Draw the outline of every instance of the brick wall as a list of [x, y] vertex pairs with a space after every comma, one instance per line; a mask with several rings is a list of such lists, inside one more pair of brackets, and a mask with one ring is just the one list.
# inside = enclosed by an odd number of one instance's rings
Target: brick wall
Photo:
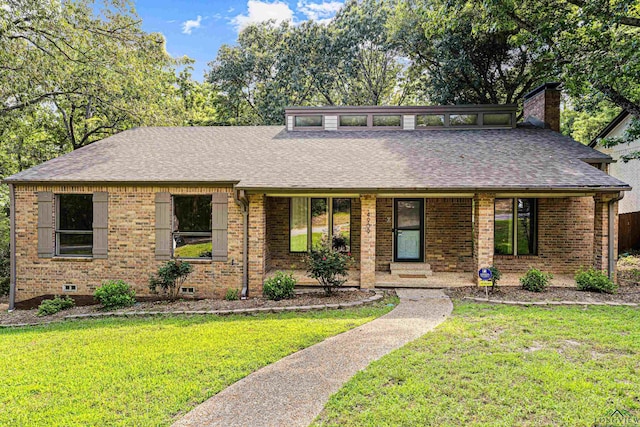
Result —
[[[51, 186], [16, 185], [16, 253], [17, 285], [16, 302], [45, 294], [61, 294], [64, 283], [78, 285], [77, 295], [91, 294], [104, 280], [121, 279], [131, 284], [139, 295], [149, 295], [148, 278], [164, 262], [155, 260], [155, 193], [167, 191], [173, 194], [211, 194], [215, 192], [228, 192], [228, 262], [216, 262], [200, 260], [193, 261], [194, 271], [184, 285], [196, 287], [196, 297], [222, 297], [228, 288], [240, 289], [242, 285], [242, 215], [239, 207], [233, 202], [231, 188], [171, 187]], [[109, 216], [108, 227], [108, 259], [37, 258], [37, 191], [51, 191], [56, 194], [73, 193], [91, 193], [97, 191], [109, 192], [108, 207]]]
[[[305, 269], [304, 261], [305, 253], [291, 253], [289, 250], [289, 220], [290, 198], [286, 197], [267, 197], [266, 210], [267, 238], [267, 271], [274, 269], [288, 270], [291, 269]], [[355, 262], [354, 268], [359, 268], [360, 254], [360, 199], [351, 199], [351, 252]]]
[[524, 113], [523, 113], [525, 120], [531, 116], [536, 118], [542, 121], [551, 129], [557, 132], [560, 132], [560, 106], [561, 90], [549, 90], [541, 91], [530, 98], [525, 100], [523, 105]]
[[248, 265], [248, 283], [250, 295], [261, 295], [263, 286], [264, 274], [266, 271], [266, 262], [272, 256], [267, 247], [266, 220], [266, 197], [262, 194], [253, 194], [249, 196], [249, 227], [248, 256], [249, 260]]
[[390, 271], [390, 264], [393, 259], [393, 199], [389, 198], [382, 198], [377, 199], [376, 212], [376, 271], [381, 271], [386, 272]]
[[560, 198], [538, 199], [538, 256], [522, 256], [518, 257], [497, 255], [494, 260], [496, 266], [503, 272], [523, 273], [531, 267], [558, 274], [572, 274], [582, 266], [588, 266], [593, 265], [594, 217], [594, 202], [592, 197], [583, 197], [579, 198]]
[[425, 206], [425, 262], [429, 263], [433, 272], [470, 272], [474, 270], [472, 255], [473, 249], [472, 198], [443, 198], [441, 199], [427, 199]]
[[481, 268], [487, 268], [494, 264], [494, 208], [495, 194], [480, 194], [475, 196], [473, 204], [475, 225], [473, 231], [473, 263], [474, 269], [473, 274], [473, 278], [478, 280], [477, 271]]
[[360, 268], [360, 284], [361, 288], [371, 288], [375, 286], [376, 256], [375, 245], [376, 247], [377, 216], [376, 212], [377, 203], [375, 195], [371, 194], [365, 194], [360, 197], [361, 209], [361, 244], [360, 251], [361, 255]]
[[[431, 264], [432, 270], [437, 272], [458, 271], [472, 271], [472, 244], [471, 199], [458, 199], [444, 198], [432, 199], [425, 199], [425, 261]], [[390, 264], [393, 259], [393, 198], [382, 198], [377, 200], [376, 263], [376, 271], [390, 272]]]

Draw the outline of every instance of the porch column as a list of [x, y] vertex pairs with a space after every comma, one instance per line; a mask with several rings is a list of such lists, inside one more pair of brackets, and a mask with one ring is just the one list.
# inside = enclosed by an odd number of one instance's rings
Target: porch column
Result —
[[473, 279], [479, 283], [478, 271], [482, 268], [487, 268], [493, 265], [494, 259], [494, 210], [495, 194], [491, 193], [477, 193], [474, 197], [474, 221], [475, 219], [473, 234], [474, 256], [474, 266]]
[[[593, 244], [594, 255], [593, 264], [595, 269], [605, 272], [609, 271], [609, 235], [611, 226], [613, 233], [613, 260], [617, 260], [618, 226], [618, 202], [613, 202], [613, 212], [611, 218], [609, 218], [609, 201], [618, 196], [615, 194], [597, 193], [594, 197], [595, 212], [594, 215], [594, 246]], [[611, 274], [612, 280], [616, 281], [616, 266], [614, 265]], [[611, 220], [613, 224], [608, 223]]]
[[266, 261], [266, 198], [264, 194], [253, 194], [248, 197], [249, 201], [248, 260], [248, 271], [249, 295], [260, 295], [262, 292]]
[[376, 250], [376, 196], [372, 194], [366, 194], [361, 196], [361, 219], [360, 270], [360, 288], [373, 288], [375, 284]]

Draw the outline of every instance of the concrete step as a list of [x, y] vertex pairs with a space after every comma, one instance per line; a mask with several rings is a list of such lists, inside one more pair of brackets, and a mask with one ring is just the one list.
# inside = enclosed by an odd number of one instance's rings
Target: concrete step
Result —
[[389, 265], [392, 272], [396, 271], [405, 270], [418, 271], [416, 270], [430, 271], [431, 269], [430, 264], [426, 263], [406, 262], [393, 262]]
[[433, 274], [431, 270], [408, 270], [403, 269], [399, 270], [392, 270], [392, 275], [414, 276], [430, 276]]

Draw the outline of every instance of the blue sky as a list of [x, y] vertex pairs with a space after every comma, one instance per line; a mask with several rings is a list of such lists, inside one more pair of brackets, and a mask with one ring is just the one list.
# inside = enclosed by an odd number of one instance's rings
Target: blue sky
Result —
[[187, 55], [195, 60], [193, 76], [198, 80], [202, 79], [208, 63], [215, 59], [219, 47], [223, 44], [234, 44], [239, 30], [252, 23], [272, 19], [279, 21], [288, 20], [298, 23], [311, 19], [322, 22], [331, 19], [344, 2], [344, 0], [216, 0], [212, 1], [200, 0], [136, 0], [135, 5], [136, 10], [141, 19], [144, 31], [163, 33], [167, 41], [167, 51], [173, 56]]

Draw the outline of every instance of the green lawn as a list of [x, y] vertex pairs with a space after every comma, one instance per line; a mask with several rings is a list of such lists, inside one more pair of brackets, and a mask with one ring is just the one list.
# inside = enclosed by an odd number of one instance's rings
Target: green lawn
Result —
[[2, 385], [0, 389], [0, 425], [67, 426], [106, 425], [167, 426], [178, 416], [250, 373], [289, 354], [364, 323], [390, 310], [387, 300], [375, 306], [349, 310], [228, 317], [202, 316], [180, 318], [106, 319], [70, 322], [27, 328], [0, 330]]
[[612, 307], [557, 307], [553, 308], [497, 306], [456, 303], [453, 317], [428, 334], [374, 363], [347, 383], [328, 403], [315, 425], [364, 426], [591, 426], [596, 418], [615, 409], [627, 410], [640, 417], [640, 309]]

